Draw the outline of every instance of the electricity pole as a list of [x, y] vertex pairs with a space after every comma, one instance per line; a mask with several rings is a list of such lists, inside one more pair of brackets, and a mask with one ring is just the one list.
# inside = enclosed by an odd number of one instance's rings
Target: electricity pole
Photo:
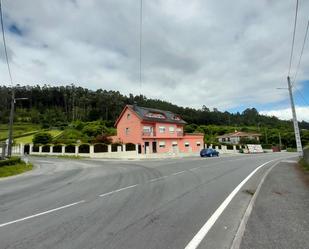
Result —
[[293, 118], [294, 131], [295, 135], [297, 150], [298, 153], [301, 158], [303, 156], [303, 152], [300, 135], [298, 123], [296, 114], [294, 102], [293, 97], [292, 88], [290, 80], [290, 79], [289, 75], [287, 78], [288, 86], [289, 93], [291, 106]]
[[12, 87], [12, 91], [11, 106], [9, 122], [9, 126], [8, 143], [8, 157], [11, 157], [12, 153], [12, 146], [13, 130], [13, 125], [14, 113], [15, 97], [15, 92], [14, 87]]

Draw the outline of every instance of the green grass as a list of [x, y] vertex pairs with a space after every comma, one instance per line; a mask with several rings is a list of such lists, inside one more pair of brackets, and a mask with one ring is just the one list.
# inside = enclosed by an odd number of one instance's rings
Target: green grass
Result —
[[295, 148], [287, 148], [287, 150], [286, 148], [287, 152], [297, 152], [297, 149]]
[[[34, 134], [31, 135], [22, 137], [21, 137], [14, 140], [15, 143], [24, 143], [22, 144], [32, 143], [32, 140], [34, 136]], [[49, 131], [45, 131], [50, 134], [51, 134], [53, 138], [59, 136], [64, 131], [58, 130], [51, 130]]]
[[12, 165], [4, 166], [0, 167], [0, 177], [6, 177], [16, 175], [29, 171], [33, 169], [33, 165], [31, 164], [27, 164], [23, 162], [20, 163]]
[[302, 158], [303, 159], [300, 159], [299, 163], [301, 166], [305, 171], [309, 171], [309, 164], [305, 162], [306, 161]]
[[[13, 127], [14, 132], [13, 135], [15, 137], [21, 136], [21, 135], [33, 132], [39, 131], [41, 128], [39, 124], [23, 123], [15, 123]], [[7, 139], [8, 135], [8, 125], [6, 124], [0, 124], [0, 141], [3, 140]]]

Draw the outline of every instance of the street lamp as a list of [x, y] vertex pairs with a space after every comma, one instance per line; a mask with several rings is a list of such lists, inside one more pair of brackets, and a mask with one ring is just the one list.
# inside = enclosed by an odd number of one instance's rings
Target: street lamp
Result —
[[8, 142], [8, 157], [11, 157], [12, 153], [12, 149], [13, 133], [13, 129], [14, 113], [14, 109], [16, 101], [21, 100], [25, 100], [29, 98], [15, 98], [15, 92], [13, 88], [12, 90], [11, 108], [10, 112], [9, 125]]

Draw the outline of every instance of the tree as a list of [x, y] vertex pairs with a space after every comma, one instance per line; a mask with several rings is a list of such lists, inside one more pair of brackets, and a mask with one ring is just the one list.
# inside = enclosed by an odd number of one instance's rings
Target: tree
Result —
[[32, 140], [34, 144], [47, 144], [52, 142], [52, 138], [51, 134], [50, 134], [46, 132], [41, 132], [36, 134], [35, 133], [33, 140]]

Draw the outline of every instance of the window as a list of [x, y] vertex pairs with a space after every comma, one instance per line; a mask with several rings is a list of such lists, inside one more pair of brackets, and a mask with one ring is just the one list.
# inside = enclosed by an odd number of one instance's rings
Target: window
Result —
[[151, 131], [151, 127], [149, 126], [145, 126], [144, 125], [143, 130], [145, 133], [150, 133]]
[[129, 128], [125, 128], [125, 132], [127, 136], [129, 133]]
[[172, 144], [173, 147], [177, 147], [178, 145], [177, 141], [173, 141]]
[[184, 143], [185, 147], [189, 147], [190, 146], [189, 142], [186, 142]]
[[160, 113], [156, 113], [150, 112], [144, 115], [147, 117], [161, 119], [165, 119], [166, 118], [164, 114]]
[[177, 121], [181, 120], [180, 116], [176, 115], [171, 118]]
[[171, 126], [169, 127], [169, 131], [172, 135], [174, 133], [175, 129], [175, 127]]
[[177, 128], [176, 131], [178, 132], [182, 132], [182, 128]]
[[160, 141], [159, 144], [160, 149], [161, 148], [165, 148], [165, 141]]
[[127, 115], [127, 119], [130, 119], [130, 115], [131, 116], [129, 112]]
[[225, 142], [227, 140], [224, 138], [222, 138], [222, 142]]
[[202, 144], [200, 142], [196, 142], [196, 145], [199, 146]]
[[160, 126], [159, 129], [160, 134], [161, 133], [165, 133], [166, 128], [164, 127], [166, 126]]

